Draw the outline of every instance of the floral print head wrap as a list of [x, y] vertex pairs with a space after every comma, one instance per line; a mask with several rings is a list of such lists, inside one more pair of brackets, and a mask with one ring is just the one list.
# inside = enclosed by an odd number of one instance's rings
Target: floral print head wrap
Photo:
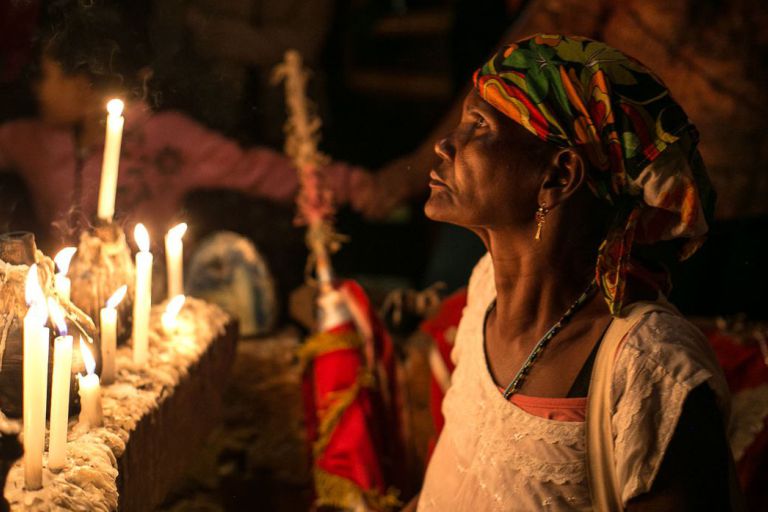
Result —
[[680, 240], [679, 256], [682, 260], [694, 253], [703, 242], [714, 207], [714, 195], [697, 148], [698, 133], [681, 107], [672, 98], [663, 82], [642, 64], [603, 43], [580, 37], [540, 34], [501, 48], [474, 76], [474, 86], [482, 98], [540, 139], [560, 147], [579, 149], [590, 164], [587, 183], [594, 194], [614, 207], [616, 218], [599, 250], [596, 267], [596, 278], [613, 315], [620, 315], [629, 276], [643, 277], [644, 267], [632, 255], [633, 243], [651, 245], [664, 240]]

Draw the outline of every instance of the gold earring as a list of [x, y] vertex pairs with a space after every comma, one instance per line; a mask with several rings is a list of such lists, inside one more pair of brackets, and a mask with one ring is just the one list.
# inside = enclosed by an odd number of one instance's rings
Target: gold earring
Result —
[[540, 205], [535, 215], [535, 219], [537, 224], [536, 232], [534, 237], [537, 241], [541, 239], [541, 234], [543, 226], [546, 220], [546, 216], [549, 212], [549, 210], [544, 202], [544, 204]]

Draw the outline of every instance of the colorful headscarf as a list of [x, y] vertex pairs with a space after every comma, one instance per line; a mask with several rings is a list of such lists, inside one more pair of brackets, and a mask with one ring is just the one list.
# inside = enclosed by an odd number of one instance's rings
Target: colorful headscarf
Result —
[[616, 219], [599, 251], [595, 274], [613, 315], [620, 315], [628, 274], [644, 271], [631, 257], [633, 243], [650, 244], [664, 240], [684, 239], [680, 252], [681, 259], [688, 258], [703, 242], [714, 205], [714, 195], [697, 149], [698, 133], [683, 110], [672, 98], [663, 82], [642, 64], [603, 43], [579, 37], [540, 34], [501, 48], [474, 76], [475, 87], [482, 98], [542, 140], [563, 147], [579, 148], [591, 164], [587, 182], [594, 194], [615, 207]]

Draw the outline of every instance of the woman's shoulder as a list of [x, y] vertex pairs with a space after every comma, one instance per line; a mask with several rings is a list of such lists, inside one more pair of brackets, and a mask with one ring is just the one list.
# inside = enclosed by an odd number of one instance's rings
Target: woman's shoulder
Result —
[[654, 480], [683, 409], [683, 405], [692, 391], [705, 383], [714, 391], [719, 410], [724, 420], [728, 418], [729, 398], [727, 385], [714, 353], [705, 336], [692, 324], [667, 303], [660, 302], [655, 309], [652, 303], [639, 314], [629, 316], [631, 326], [624, 337], [615, 359], [612, 382], [612, 417], [618, 477], [622, 484], [621, 493], [625, 502], [649, 490]]
[[[706, 373], [707, 380], [713, 374], [719, 374], [719, 367], [713, 350], [703, 333], [679, 313], [676, 309], [666, 302], [660, 301], [655, 309], [652, 305], [636, 320], [627, 333], [617, 356], [617, 363], [625, 362], [634, 367], [642, 367], [653, 369], [655, 373], [661, 373], [680, 384], [698, 385]], [[617, 369], [626, 368], [627, 365], [618, 364]]]

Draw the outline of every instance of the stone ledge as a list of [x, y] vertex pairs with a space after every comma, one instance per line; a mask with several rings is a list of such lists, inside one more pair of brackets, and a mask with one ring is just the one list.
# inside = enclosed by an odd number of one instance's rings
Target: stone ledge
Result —
[[41, 491], [25, 492], [23, 486], [23, 468], [20, 460], [11, 470], [4, 491], [12, 510], [47, 511], [51, 510], [136, 511], [151, 510], [158, 506], [195, 456], [197, 450], [221, 417], [221, 399], [234, 356], [237, 339], [237, 324], [217, 307], [189, 297], [179, 317], [180, 329], [169, 337], [160, 331], [160, 318], [164, 305], [154, 306], [152, 313], [149, 363], [144, 369], [133, 366], [130, 347], [120, 347], [117, 356], [118, 375], [115, 384], [102, 388], [105, 425], [87, 432], [73, 418], [68, 435], [68, 457], [66, 469], [56, 475], [44, 469], [44, 487]]

